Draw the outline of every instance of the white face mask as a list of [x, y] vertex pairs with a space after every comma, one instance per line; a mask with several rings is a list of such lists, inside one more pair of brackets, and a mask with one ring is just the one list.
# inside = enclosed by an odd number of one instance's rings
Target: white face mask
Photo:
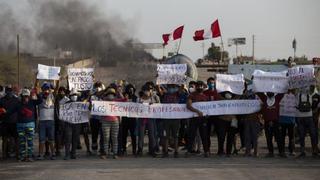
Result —
[[268, 97], [267, 98], [267, 104], [269, 107], [274, 105], [275, 103], [275, 96], [270, 97], [272, 98]]
[[109, 96], [108, 94], [106, 98], [109, 100], [113, 100], [115, 97], [113, 94], [109, 94]]
[[231, 99], [232, 98], [232, 94], [228, 93], [226, 93], [225, 96], [226, 99]]
[[98, 92], [102, 91], [102, 88], [100, 87], [99, 86], [96, 90], [96, 92]]
[[191, 93], [195, 92], [195, 88], [191, 87], [189, 89], [190, 94]]
[[76, 102], [78, 97], [74, 95], [70, 97], [71, 101], [75, 102], [75, 100]]

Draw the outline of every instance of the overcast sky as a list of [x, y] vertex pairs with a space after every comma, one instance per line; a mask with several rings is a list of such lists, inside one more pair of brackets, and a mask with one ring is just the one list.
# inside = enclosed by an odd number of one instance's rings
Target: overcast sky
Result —
[[[297, 43], [297, 56], [305, 55], [310, 59], [313, 57], [320, 57], [320, 0], [92, 0], [87, 2], [97, 4], [104, 11], [113, 15], [116, 14], [122, 17], [133, 30], [129, 30], [132, 36], [143, 42], [149, 43], [162, 42], [162, 34], [171, 32], [177, 27], [184, 24], [185, 26], [180, 52], [190, 57], [194, 60], [202, 57], [202, 42], [194, 42], [192, 38], [195, 30], [209, 27], [212, 22], [218, 17], [223, 38], [225, 49], [229, 52], [231, 57], [235, 57], [235, 47], [228, 47], [227, 42], [228, 38], [237, 37], [247, 37], [247, 45], [239, 47], [239, 54], [252, 56], [252, 35], [255, 35], [255, 56], [259, 59], [268, 58], [266, 59], [286, 58], [293, 55], [292, 41], [295, 36]], [[28, 0], [21, 1], [17, 0], [7, 1], [1, 0], [12, 4], [17, 8]], [[211, 42], [220, 44], [220, 38], [205, 40], [205, 47], [208, 48]], [[171, 42], [166, 50], [170, 51], [175, 47], [177, 42]], [[154, 53], [159, 57], [163, 54], [161, 50]]]
[[[218, 18], [226, 50], [230, 51], [230, 56], [235, 56], [235, 47], [227, 47], [227, 39], [233, 37], [247, 37], [247, 45], [239, 47], [239, 54], [248, 55], [252, 55], [252, 34], [256, 36], [255, 56], [260, 59], [265, 58], [269, 59], [284, 58], [293, 55], [292, 41], [295, 36], [297, 43], [297, 56], [305, 55], [310, 58], [320, 55], [320, 0], [106, 0], [107, 9], [112, 10], [120, 14], [125, 19], [135, 20], [136, 26], [133, 31], [133, 36], [144, 42], [162, 42], [161, 34], [170, 32], [180, 25], [185, 24], [185, 29], [180, 52], [196, 60], [197, 58], [202, 57], [202, 53], [201, 42], [194, 42], [192, 38], [193, 32], [197, 29], [208, 27], [214, 20]], [[206, 49], [212, 42], [219, 44], [221, 39], [217, 38], [212, 40], [205, 41]], [[168, 46], [169, 50], [173, 47]]]

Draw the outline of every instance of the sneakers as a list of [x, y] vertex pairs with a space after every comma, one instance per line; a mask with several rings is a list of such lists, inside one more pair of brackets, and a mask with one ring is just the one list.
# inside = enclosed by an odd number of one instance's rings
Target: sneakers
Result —
[[273, 153], [269, 153], [264, 157], [269, 158], [273, 158], [274, 156], [274, 154]]
[[112, 159], [118, 159], [118, 156], [114, 154], [112, 157], [114, 158]]
[[281, 153], [280, 152], [279, 157], [283, 158], [287, 158], [287, 155], [285, 153]]
[[38, 155], [37, 160], [44, 160], [45, 159], [44, 156]]
[[174, 152], [174, 158], [178, 158], [179, 157], [178, 152]]
[[169, 156], [169, 154], [167, 153], [163, 153], [161, 157], [164, 158], [168, 158]]
[[303, 152], [299, 154], [297, 158], [305, 158], [306, 156], [306, 154], [307, 153]]
[[56, 156], [55, 155], [51, 155], [53, 156], [50, 156], [50, 160], [56, 160]]
[[210, 154], [209, 152], [205, 152], [204, 155], [205, 158], [207, 158], [211, 155]]

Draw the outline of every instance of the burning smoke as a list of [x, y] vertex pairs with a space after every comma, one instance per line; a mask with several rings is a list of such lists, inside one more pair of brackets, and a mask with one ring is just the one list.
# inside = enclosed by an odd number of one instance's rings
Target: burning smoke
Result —
[[23, 1], [14, 0], [7, 2], [0, 2], [0, 52], [15, 51], [16, 34], [20, 34], [21, 38], [21, 46], [23, 51], [28, 52], [46, 55], [54, 53], [56, 48], [72, 51], [74, 57], [99, 57], [103, 62], [110, 61], [123, 61], [133, 59], [132, 52], [136, 55], [152, 57], [146, 53], [133, 48], [132, 43], [132, 39], [129, 35], [134, 27], [128, 27], [126, 22], [116, 15], [110, 15], [99, 7], [99, 3], [90, 3], [84, 0], [66, 0], [62, 1], [50, 0], [33, 0]]

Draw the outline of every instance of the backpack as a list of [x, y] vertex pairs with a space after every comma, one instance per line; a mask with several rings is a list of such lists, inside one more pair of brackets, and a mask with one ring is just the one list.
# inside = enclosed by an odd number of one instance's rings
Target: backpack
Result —
[[302, 94], [300, 94], [299, 97], [299, 103], [297, 109], [301, 112], [310, 112], [312, 108], [312, 106], [309, 100], [309, 95], [307, 95], [307, 101], [302, 101], [301, 98]]

